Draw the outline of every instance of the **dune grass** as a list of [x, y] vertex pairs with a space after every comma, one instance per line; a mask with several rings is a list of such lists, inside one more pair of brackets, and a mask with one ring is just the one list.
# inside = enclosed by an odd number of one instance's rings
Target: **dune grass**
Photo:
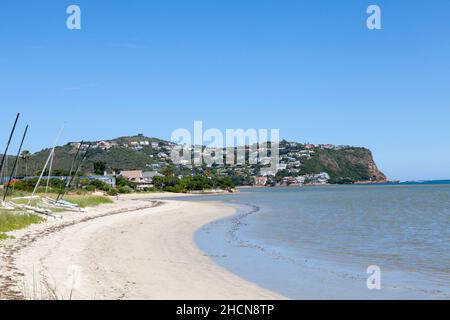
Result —
[[9, 238], [5, 233], [11, 231], [25, 228], [30, 225], [36, 223], [41, 223], [44, 219], [36, 215], [22, 214], [0, 210], [0, 241]]
[[94, 207], [98, 206], [102, 204], [110, 204], [114, 202], [110, 199], [110, 198], [102, 196], [97, 196], [79, 195], [81, 196], [74, 195], [70, 195], [64, 199], [77, 205], [82, 208]]

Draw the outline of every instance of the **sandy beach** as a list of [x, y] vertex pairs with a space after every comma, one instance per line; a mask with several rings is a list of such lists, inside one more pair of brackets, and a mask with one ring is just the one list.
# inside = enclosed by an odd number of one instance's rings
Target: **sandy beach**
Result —
[[[62, 221], [51, 221], [12, 233], [16, 238], [5, 241], [0, 248], [0, 297], [8, 299], [168, 299], [226, 299], [283, 299], [283, 297], [244, 280], [217, 265], [204, 253], [198, 249], [193, 239], [194, 233], [202, 226], [212, 221], [235, 214], [234, 208], [218, 203], [182, 202], [168, 199], [151, 201], [145, 201], [135, 196], [127, 196], [112, 204], [90, 209], [88, 213], [68, 213]], [[160, 198], [168, 195], [153, 195]]]

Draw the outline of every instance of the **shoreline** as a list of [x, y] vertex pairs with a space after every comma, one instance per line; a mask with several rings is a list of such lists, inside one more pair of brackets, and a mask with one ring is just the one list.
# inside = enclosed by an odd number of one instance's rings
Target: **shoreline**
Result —
[[[215, 262], [247, 280], [292, 299], [345, 300], [376, 300], [415, 299], [425, 300], [434, 299], [448, 299], [448, 289], [441, 285], [446, 282], [441, 278], [440, 283], [436, 283], [435, 276], [420, 272], [412, 272], [407, 269], [396, 267], [378, 256], [371, 256], [352, 258], [352, 252], [346, 255], [336, 251], [322, 252], [312, 245], [286, 245], [290, 237], [285, 237], [285, 243], [276, 240], [284, 237], [273, 239], [280, 233], [296, 232], [294, 228], [282, 223], [282, 229], [272, 227], [280, 224], [278, 213], [287, 208], [283, 205], [273, 207], [272, 201], [280, 197], [271, 198], [262, 196], [254, 197], [255, 193], [265, 195], [255, 190], [254, 196], [235, 198], [230, 204], [240, 207], [237, 215], [230, 219], [223, 219], [205, 226], [197, 234], [196, 241], [203, 251], [213, 253]], [[383, 277], [382, 290], [368, 290], [366, 268], [375, 263], [382, 263]], [[294, 213], [302, 210], [294, 205], [299, 202], [289, 202]], [[229, 203], [224, 197], [215, 199]], [[286, 212], [286, 219], [293, 218]], [[300, 240], [296, 244], [306, 243]], [[303, 200], [309, 198], [307, 193]], [[304, 215], [307, 221], [308, 215]]]
[[174, 195], [165, 194], [121, 196], [114, 204], [91, 209], [87, 214], [67, 214], [63, 222], [50, 221], [10, 233], [16, 237], [0, 244], [0, 298], [13, 299], [70, 299], [81, 300], [90, 299], [109, 300], [114, 299], [187, 300], [269, 300], [286, 298], [245, 280], [216, 264], [213, 259], [199, 249], [194, 240], [195, 233], [204, 226], [214, 221], [235, 215], [235, 209], [222, 203], [187, 202], [167, 200]]

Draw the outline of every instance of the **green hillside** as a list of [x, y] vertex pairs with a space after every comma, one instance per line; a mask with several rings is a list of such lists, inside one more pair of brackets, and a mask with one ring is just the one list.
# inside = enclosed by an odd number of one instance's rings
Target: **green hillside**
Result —
[[386, 176], [381, 172], [378, 169], [374, 161], [370, 150], [363, 148], [347, 148], [349, 149], [337, 150], [316, 150], [315, 154], [309, 159], [303, 160], [301, 168], [301, 174], [305, 174], [321, 172], [326, 172], [329, 174], [333, 181], [337, 181], [347, 179], [353, 181], [365, 181], [370, 180], [379, 181], [386, 180]]
[[[282, 172], [282, 176], [298, 176], [325, 172], [329, 174], [331, 183], [345, 183], [359, 181], [381, 181], [386, 180], [386, 176], [378, 169], [374, 161], [370, 150], [363, 148], [344, 146], [320, 145], [316, 146], [284, 141], [280, 145], [280, 152], [281, 162], [287, 168]], [[153, 169], [157, 170], [171, 163], [169, 158], [173, 144], [167, 141], [154, 138], [148, 138], [142, 135], [123, 137], [112, 140], [90, 142], [92, 147], [82, 167], [84, 173], [94, 173], [94, 162], [103, 161], [108, 171], [133, 170], [142, 170], [149, 171]], [[253, 180], [253, 176], [259, 176], [260, 165], [248, 165], [243, 167], [218, 167], [211, 169], [218, 175], [231, 177], [236, 181], [246, 184]], [[18, 176], [37, 174], [42, 168], [51, 150], [46, 149], [32, 155], [29, 161], [19, 160]], [[58, 147], [57, 146], [53, 169], [69, 170], [79, 144], [74, 143]], [[190, 170], [179, 171], [189, 174]]]

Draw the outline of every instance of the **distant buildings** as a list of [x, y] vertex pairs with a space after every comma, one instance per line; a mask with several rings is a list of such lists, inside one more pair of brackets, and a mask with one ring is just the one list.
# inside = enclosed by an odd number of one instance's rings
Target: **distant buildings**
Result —
[[167, 154], [163, 152], [161, 152], [157, 154], [158, 158], [165, 159], [167, 159], [171, 157]]
[[305, 183], [311, 184], [322, 185], [328, 184], [328, 181], [330, 178], [329, 174], [325, 172], [321, 172], [323, 173], [315, 174], [309, 174], [301, 176], [305, 179]]
[[[326, 172], [303, 175], [307, 172], [311, 170], [305, 171], [303, 164], [307, 165], [309, 160], [314, 160], [316, 156], [318, 162], [322, 161], [319, 155], [335, 150], [347, 149], [353, 147], [341, 145], [301, 143], [281, 141], [279, 148], [279, 163], [274, 163], [269, 149], [263, 145], [258, 146], [257, 151], [249, 147], [246, 155], [238, 154], [238, 158], [234, 160], [236, 148], [229, 147], [223, 150], [225, 155], [233, 157], [234, 161], [209, 165], [217, 176], [235, 178], [244, 185], [266, 186], [276, 184], [294, 186], [306, 184], [321, 185], [329, 183], [330, 177]], [[192, 159], [184, 159], [179, 163], [172, 163], [171, 156], [175, 143], [151, 138], [147, 138], [142, 135], [132, 137], [125, 137], [114, 140], [106, 140], [95, 142], [91, 147], [95, 149], [108, 150], [112, 148], [116, 148], [132, 150], [140, 153], [138, 160], [134, 161], [132, 167], [144, 170], [125, 170], [121, 172], [121, 176], [130, 181], [137, 183], [143, 188], [151, 186], [153, 178], [160, 175], [158, 172], [165, 167], [173, 165], [177, 166], [183, 177], [193, 174]], [[203, 146], [190, 146], [189, 149], [194, 157], [201, 158], [203, 154], [202, 150]], [[113, 164], [114, 161], [109, 161], [111, 165], [116, 165], [125, 169], [128, 165], [121, 165]], [[149, 160], [142, 165], [141, 154]], [[71, 143], [72, 148], [78, 148], [80, 143]], [[202, 173], [202, 168], [196, 167], [197, 173]], [[256, 159], [260, 162], [256, 164], [251, 159]], [[130, 153], [124, 153], [125, 157]], [[148, 171], [144, 173], [145, 167]], [[278, 174], [282, 170], [282, 175]], [[289, 176], [282, 179], [285, 175]]]
[[263, 187], [267, 185], [268, 179], [267, 177], [263, 176], [256, 176], [258, 177], [254, 177], [254, 186], [261, 187]]
[[302, 186], [302, 185], [299, 180], [295, 177], [284, 177], [281, 184], [283, 186]]

